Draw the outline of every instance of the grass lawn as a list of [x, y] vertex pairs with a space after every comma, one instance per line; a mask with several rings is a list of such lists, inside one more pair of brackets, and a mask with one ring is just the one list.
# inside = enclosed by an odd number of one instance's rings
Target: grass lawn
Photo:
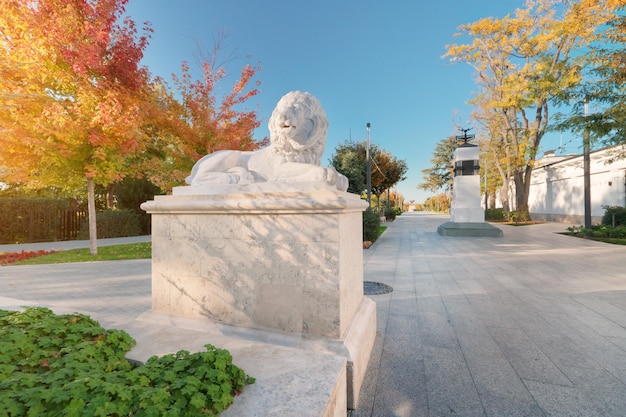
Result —
[[91, 256], [89, 248], [77, 249], [57, 252], [12, 263], [9, 265], [30, 265], [60, 263], [99, 261], [119, 260], [140, 259], [147, 259], [151, 258], [151, 242], [98, 247], [98, 255]]
[[[61, 263], [86, 262], [97, 261], [123, 260], [138, 259], [147, 259], [151, 258], [151, 242], [98, 247], [98, 255], [92, 256], [88, 248], [76, 249], [57, 252], [10, 263], [10, 265], [35, 265]], [[386, 230], [387, 226], [380, 226], [379, 231], [379, 236]]]

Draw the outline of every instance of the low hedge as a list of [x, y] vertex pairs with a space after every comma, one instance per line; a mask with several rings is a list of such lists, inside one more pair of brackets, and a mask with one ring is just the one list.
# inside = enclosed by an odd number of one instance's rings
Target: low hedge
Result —
[[375, 242], [379, 235], [380, 221], [381, 223], [379, 214], [370, 207], [369, 206], [363, 213], [362, 217], [363, 221], [363, 241]]
[[[133, 210], [129, 209], [121, 210], [107, 210], [98, 212], [96, 216], [97, 234], [97, 238], [110, 238], [142, 235], [142, 231], [140, 215]], [[89, 227], [88, 220], [82, 223], [79, 239], [89, 239]]]
[[503, 208], [489, 208], [485, 210], [485, 220], [488, 221], [502, 222], [507, 221], [508, 217]]

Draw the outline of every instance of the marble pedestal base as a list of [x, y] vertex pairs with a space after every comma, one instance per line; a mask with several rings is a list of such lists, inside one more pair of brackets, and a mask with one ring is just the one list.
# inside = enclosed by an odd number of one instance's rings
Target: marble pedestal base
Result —
[[451, 221], [443, 224], [438, 227], [438, 233], [443, 236], [472, 237], [502, 237], [503, 234], [502, 230], [488, 223], [482, 222], [455, 222]]
[[207, 319], [232, 326], [281, 333], [319, 341], [318, 346], [342, 345], [341, 354], [348, 358], [348, 406], [354, 409], [375, 336], [376, 320], [374, 303], [363, 296], [362, 213], [367, 204], [353, 194], [327, 190], [304, 192], [278, 190], [270, 192], [189, 195], [185, 186], [181, 195], [156, 196], [154, 200], [143, 204], [142, 208], [152, 215], [152, 309], [156, 312], [198, 319]]

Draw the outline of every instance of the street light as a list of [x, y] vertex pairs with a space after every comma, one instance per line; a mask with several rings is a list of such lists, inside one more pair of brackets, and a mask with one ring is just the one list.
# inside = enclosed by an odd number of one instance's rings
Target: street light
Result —
[[366, 174], [367, 194], [367, 198], [368, 206], [371, 207], [371, 172], [370, 149], [370, 125], [369, 121], [366, 125], [367, 133], [366, 157]]
[[[586, 229], [591, 229], [591, 207], [590, 174], [590, 141], [588, 129], [586, 125], [583, 134], [583, 165], [584, 173], [583, 171], [584, 183], [584, 225]], [[584, 115], [586, 119], [589, 114], [589, 105], [587, 99], [584, 100]]]

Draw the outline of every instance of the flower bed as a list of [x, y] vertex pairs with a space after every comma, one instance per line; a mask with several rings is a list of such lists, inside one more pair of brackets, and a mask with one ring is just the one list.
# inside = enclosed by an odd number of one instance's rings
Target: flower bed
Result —
[[33, 251], [27, 251], [23, 250], [19, 252], [12, 252], [0, 253], [0, 265], [6, 265], [15, 262], [36, 257], [51, 254], [56, 252], [54, 250], [50, 251], [43, 250]]

